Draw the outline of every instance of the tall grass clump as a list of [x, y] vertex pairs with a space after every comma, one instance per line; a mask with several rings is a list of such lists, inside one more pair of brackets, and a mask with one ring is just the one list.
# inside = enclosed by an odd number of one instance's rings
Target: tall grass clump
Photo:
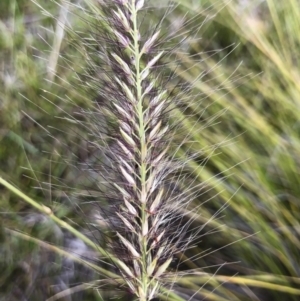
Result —
[[[242, 281], [250, 286], [255, 295], [239, 298], [244, 300], [299, 300], [299, 294], [299, 193], [299, 156], [297, 155], [299, 146], [299, 46], [300, 38], [298, 29], [300, 17], [299, 1], [290, 0], [286, 1], [267, 0], [263, 1], [218, 1], [202, 1], [203, 7], [211, 7], [210, 13], [217, 13], [213, 21], [203, 27], [201, 43], [193, 45], [194, 53], [203, 53], [203, 61], [202, 68], [209, 70], [215, 66], [218, 59], [222, 59], [222, 64], [211, 72], [211, 85], [220, 87], [212, 93], [209, 85], [199, 81], [195, 87], [199, 93], [203, 93], [207, 97], [203, 103], [215, 103], [215, 107], [208, 107], [206, 114], [211, 115], [217, 110], [226, 109], [226, 113], [219, 117], [219, 121], [222, 126], [213, 126], [208, 134], [194, 135], [194, 142], [201, 146], [204, 141], [213, 141], [222, 140], [230, 134], [234, 136], [243, 133], [235, 144], [222, 149], [222, 154], [212, 157], [206, 168], [206, 173], [199, 174], [198, 182], [205, 181], [218, 171], [223, 171], [224, 175], [235, 174], [216, 188], [220, 196], [209, 204], [228, 200], [229, 192], [239, 191], [231, 198], [230, 207], [226, 210], [225, 223], [232, 231], [225, 231], [217, 243], [220, 246], [233, 238], [237, 239], [251, 233], [258, 233], [252, 237], [230, 247], [231, 252], [223, 251], [217, 252], [216, 261], [221, 259], [230, 261], [237, 257], [243, 262], [238, 266], [227, 266], [231, 273], [238, 272], [239, 276], [234, 278], [231, 282]], [[237, 66], [240, 74], [251, 76], [251, 80], [244, 81], [236, 80], [234, 86], [227, 79], [236, 72]], [[203, 51], [226, 47], [227, 45], [232, 45], [220, 55], [211, 58]], [[193, 14], [193, 3], [184, 2], [183, 12]], [[193, 68], [194, 62], [186, 56], [183, 60], [185, 68]], [[220, 3], [224, 3], [224, 8], [219, 12]], [[236, 165], [237, 161], [246, 160], [243, 164]], [[230, 56], [224, 56], [225, 52], [231, 52]], [[190, 81], [194, 77], [185, 77]], [[211, 193], [217, 193], [214, 188]]]
[[[164, 5], [159, 1], [132, 2], [87, 0], [75, 2], [38, 0], [35, 4], [22, 0], [3, 0], [0, 4], [0, 139], [1, 183], [11, 190], [1, 188], [0, 259], [0, 300], [106, 300], [117, 295], [126, 300], [157, 295], [160, 300], [299, 301], [299, 237], [299, 81], [300, 9], [298, 0], [175, 0]], [[231, 199], [223, 218], [215, 218]], [[3, 179], [16, 184], [27, 196]], [[76, 268], [75, 262], [87, 269]], [[78, 291], [88, 290], [82, 297]]]

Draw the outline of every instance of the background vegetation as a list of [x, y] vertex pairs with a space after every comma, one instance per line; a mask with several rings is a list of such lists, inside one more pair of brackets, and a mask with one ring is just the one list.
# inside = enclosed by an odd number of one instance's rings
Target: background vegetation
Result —
[[[299, 182], [300, 116], [300, 3], [296, 0], [237, 1], [209, 0], [204, 1], [178, 0], [179, 6], [168, 17], [167, 22], [173, 22], [185, 15], [198, 20], [201, 27], [193, 43], [186, 45], [185, 53], [180, 54], [182, 63], [176, 72], [186, 81], [191, 82], [202, 72], [203, 76], [194, 85], [195, 93], [199, 93], [199, 103], [187, 103], [188, 110], [175, 112], [185, 120], [180, 135], [185, 136], [194, 120], [199, 120], [199, 127], [194, 129], [192, 137], [196, 148], [203, 151], [203, 156], [189, 162], [190, 171], [197, 179], [196, 184], [205, 183], [207, 190], [194, 205], [203, 204], [195, 225], [203, 225], [223, 206], [229, 204], [221, 217], [210, 222], [200, 243], [186, 254], [187, 259], [181, 269], [206, 267], [203, 275], [184, 277], [178, 281], [180, 294], [183, 298], [199, 290], [191, 300], [299, 300], [300, 288], [300, 187]], [[37, 1], [50, 15], [44, 14], [36, 4], [23, 0], [1, 0], [0, 8], [0, 176], [16, 186], [39, 203], [50, 207], [55, 215], [92, 239], [101, 240], [101, 236], [90, 231], [92, 225], [86, 222], [92, 218], [97, 223], [95, 207], [88, 202], [77, 197], [78, 190], [89, 189], [94, 192], [94, 182], [78, 166], [92, 163], [97, 150], [87, 147], [88, 138], [82, 129], [64, 119], [67, 113], [77, 119], [78, 106], [89, 107], [91, 99], [76, 90], [74, 71], [85, 67], [84, 55], [75, 45], [79, 43], [77, 34], [66, 34], [68, 28], [88, 33], [89, 28], [80, 16], [80, 12], [64, 14], [69, 7], [63, 1], [61, 7], [50, 1], [42, 0]], [[99, 294], [86, 284], [103, 278], [97, 271], [75, 261], [69, 256], [61, 256], [62, 251], [73, 252], [113, 272], [97, 260], [95, 250], [25, 202], [9, 190], [1, 186], [0, 203], [1, 212], [0, 227], [0, 300], [46, 300], [60, 291], [72, 288], [61, 300], [106, 300], [115, 295], [115, 287], [108, 287]], [[149, 14], [144, 21], [153, 24], [155, 16]], [[123, 295], [123, 300], [130, 300], [129, 296]], [[164, 30], [177, 30], [171, 26]], [[56, 71], [56, 78], [52, 74], [51, 69]]]

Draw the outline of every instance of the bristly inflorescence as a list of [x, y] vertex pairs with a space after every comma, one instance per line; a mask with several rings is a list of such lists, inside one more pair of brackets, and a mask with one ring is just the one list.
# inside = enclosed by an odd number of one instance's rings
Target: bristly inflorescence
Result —
[[[99, 187], [113, 208], [113, 212], [106, 213], [106, 221], [115, 237], [111, 243], [114, 254], [118, 260], [114, 261], [130, 290], [140, 300], [150, 300], [156, 296], [175, 254], [186, 249], [191, 238], [185, 233], [190, 223], [182, 223], [183, 216], [175, 211], [186, 205], [187, 201], [183, 194], [173, 187], [177, 185], [176, 172], [183, 165], [168, 155], [170, 147], [170, 130], [167, 117], [171, 104], [176, 102], [176, 97], [169, 92], [166, 83], [171, 79], [166, 74], [162, 60], [166, 54], [164, 50], [160, 50], [160, 29], [156, 27], [148, 30], [146, 34], [140, 32], [141, 24], [140, 16], [145, 8], [144, 0], [114, 0], [101, 3], [101, 26], [97, 26], [93, 38], [86, 40], [87, 51], [90, 68], [84, 79], [95, 92], [95, 112], [82, 112], [86, 116], [90, 114], [91, 136], [97, 137], [93, 144], [100, 149], [104, 149], [106, 160], [99, 168], [93, 165], [93, 169], [103, 177], [103, 183]], [[102, 146], [104, 139], [107, 145]], [[95, 19], [100, 18], [98, 14]]]

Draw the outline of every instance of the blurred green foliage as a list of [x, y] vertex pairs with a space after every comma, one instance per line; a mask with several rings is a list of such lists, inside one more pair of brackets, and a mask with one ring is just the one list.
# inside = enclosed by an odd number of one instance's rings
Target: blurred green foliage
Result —
[[[197, 178], [195, 185], [206, 182], [209, 189], [196, 201], [195, 206], [210, 200], [201, 207], [201, 215], [194, 221], [198, 226], [206, 223], [219, 208], [229, 203], [222, 218], [211, 221], [204, 233], [221, 228], [219, 232], [203, 236], [201, 243], [186, 253], [187, 259], [183, 268], [203, 268], [210, 276], [224, 263], [232, 263], [223, 266], [214, 277], [186, 276], [179, 280], [179, 284], [194, 292], [206, 284], [198, 293], [207, 300], [263, 300], [299, 300], [300, 266], [300, 207], [299, 203], [300, 95], [300, 3], [296, 0], [285, 0], [248, 1], [244, 7], [242, 1], [208, 0], [204, 1], [178, 0], [179, 5], [167, 22], [171, 22], [183, 15], [198, 18], [200, 30], [194, 42], [188, 46], [188, 53], [181, 56], [182, 63], [177, 72], [184, 80], [192, 83], [201, 72], [207, 71], [206, 75], [194, 83], [195, 93], [199, 93], [199, 103], [187, 102], [189, 110], [176, 112], [184, 121], [181, 136], [187, 135], [194, 121], [200, 122], [191, 135], [197, 150], [203, 149], [203, 155], [189, 163], [190, 172]], [[76, 46], [76, 35], [66, 34], [57, 44], [57, 21], [64, 8], [51, 1], [41, 0], [37, 2], [56, 18], [41, 14], [41, 9], [31, 2], [24, 0], [0, 1], [0, 176], [10, 181], [37, 201], [50, 207], [56, 215], [88, 234], [85, 217], [91, 213], [91, 208], [78, 203], [77, 198], [71, 199], [73, 188], [93, 186], [76, 167], [94, 156], [85, 144], [86, 134], [83, 129], [63, 119], [67, 113], [77, 119], [78, 106], [90, 107], [89, 96], [80, 94], [74, 87], [74, 71], [83, 68], [83, 55]], [[74, 269], [68, 261], [47, 248], [13, 234], [12, 230], [19, 230], [52, 245], [66, 247], [74, 238], [5, 189], [0, 187], [1, 222], [0, 227], [0, 300], [45, 300], [59, 291], [68, 288], [66, 270], [75, 271], [70, 286], [100, 278], [85, 267]], [[77, 13], [68, 15], [66, 26], [88, 32], [85, 21]], [[85, 290], [83, 295], [66, 295], [63, 300], [102, 300], [95, 290]], [[55, 59], [56, 52], [66, 58], [53, 65], [57, 74], [53, 82], [48, 68]], [[109, 290], [103, 294], [103, 300], [108, 300]], [[204, 157], [210, 157], [204, 167]], [[204, 18], [212, 19], [202, 25]], [[218, 146], [212, 155], [212, 146]], [[212, 254], [200, 256], [205, 251]]]

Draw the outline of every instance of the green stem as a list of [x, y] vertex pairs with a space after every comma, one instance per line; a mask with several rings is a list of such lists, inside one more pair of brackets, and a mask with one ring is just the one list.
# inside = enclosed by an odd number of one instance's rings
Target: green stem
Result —
[[13, 235], [22, 239], [25, 240], [32, 242], [41, 247], [52, 251], [62, 256], [67, 257], [87, 267], [91, 268], [95, 270], [99, 273], [106, 276], [107, 277], [113, 279], [117, 279], [118, 281], [122, 281], [122, 278], [111, 272], [106, 270], [107, 269], [102, 268], [97, 265], [83, 259], [78, 256], [74, 253], [67, 251], [55, 246], [24, 233], [16, 231], [11, 229], [5, 228], [5, 231], [11, 235]]
[[0, 183], [15, 194], [22, 198], [25, 201], [33, 207], [45, 214], [56, 223], [67, 230], [75, 236], [80, 239], [84, 242], [89, 246], [98, 252], [103, 256], [110, 258], [113, 262], [118, 263], [119, 261], [118, 259], [109, 254], [102, 248], [98, 245], [97, 245], [91, 240], [86, 236], [81, 233], [69, 224], [55, 216], [51, 209], [49, 207], [40, 204], [31, 198], [26, 195], [18, 189], [2, 178], [0, 176]]
[[145, 139], [145, 132], [144, 113], [142, 93], [142, 84], [140, 68], [140, 60], [141, 56], [139, 42], [139, 33], [137, 21], [137, 11], [135, 5], [136, 0], [132, 0], [132, 15], [133, 29], [134, 51], [135, 60], [136, 78], [136, 94], [138, 102], [137, 107], [139, 123], [140, 154], [141, 161], [140, 164], [141, 196], [144, 196], [143, 201], [141, 204], [141, 231], [140, 236], [142, 257], [141, 268], [141, 286], [142, 291], [139, 300], [142, 301], [147, 301], [148, 278], [147, 271], [147, 238], [143, 235], [142, 230], [147, 218], [146, 211], [146, 172], [147, 168], [146, 163], [147, 145]]

